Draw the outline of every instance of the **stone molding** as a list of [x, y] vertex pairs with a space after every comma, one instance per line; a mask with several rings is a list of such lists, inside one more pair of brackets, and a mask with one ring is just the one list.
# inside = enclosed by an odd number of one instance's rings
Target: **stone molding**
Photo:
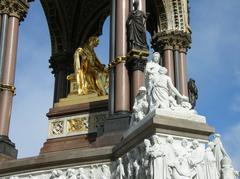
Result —
[[63, 70], [68, 72], [71, 73], [73, 72], [73, 52], [64, 52], [66, 53], [61, 53], [52, 55], [49, 61], [50, 64], [49, 67], [50, 68], [54, 69], [52, 71], [53, 74], [59, 73], [58, 72]]
[[155, 50], [160, 51], [165, 50], [163, 49], [175, 48], [186, 49], [186, 50], [191, 48], [191, 43], [192, 39], [191, 38], [191, 34], [179, 31], [168, 31], [170, 32], [166, 32], [156, 33], [152, 38], [152, 45]]
[[18, 0], [1, 0], [0, 3], [0, 14], [9, 14], [7, 15], [12, 16], [17, 18], [21, 21], [23, 21], [26, 16], [29, 6], [27, 2], [28, 1]]
[[130, 57], [129, 57], [128, 62], [127, 60], [127, 65], [130, 72], [133, 72], [139, 70], [143, 72], [144, 72], [147, 60], [147, 58]]

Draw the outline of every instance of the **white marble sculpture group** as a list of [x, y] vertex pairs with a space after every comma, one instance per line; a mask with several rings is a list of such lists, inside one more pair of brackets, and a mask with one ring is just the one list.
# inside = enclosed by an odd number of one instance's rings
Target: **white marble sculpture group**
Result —
[[234, 179], [238, 178], [238, 172], [233, 169], [230, 158], [229, 158], [222, 145], [219, 135], [215, 135], [214, 141], [208, 143], [208, 147], [206, 149], [196, 140], [190, 141], [186, 139], [182, 139], [179, 145], [174, 143], [175, 141], [172, 136], [168, 136], [164, 143], [160, 139], [158, 135], [154, 135], [149, 139], [145, 139], [143, 143], [136, 147], [117, 161], [117, 165], [115, 166], [115, 170], [111, 176], [115, 179]]
[[77, 168], [57, 169], [55, 169], [49, 172], [50, 171], [41, 172], [37, 174], [35, 173], [27, 175], [26, 174], [22, 175], [14, 176], [10, 177], [10, 179], [111, 179], [111, 173], [109, 165], [105, 164], [101, 164], [103, 165], [93, 166], [88, 166]]
[[205, 142], [194, 139], [174, 137], [170, 135], [155, 134], [148, 139], [146, 139], [141, 143], [119, 158], [117, 160], [110, 163], [82, 166], [78, 166], [71, 168], [66, 168], [56, 169], [34, 173], [11, 176], [10, 179], [237, 179], [239, 176], [239, 172], [235, 171], [231, 163], [231, 161], [222, 144], [219, 133], [214, 135], [214, 140], [208, 143], [207, 147], [205, 149]]
[[[135, 98], [133, 109], [133, 115], [131, 124], [133, 125], [137, 123], [143, 119], [149, 112], [153, 111], [158, 108], [168, 110], [181, 112], [186, 113], [195, 113], [195, 111], [191, 110], [192, 106], [188, 101], [188, 97], [181, 95], [178, 91], [174, 86], [171, 79], [167, 74], [167, 69], [159, 65], [160, 55], [157, 51], [153, 55], [153, 60], [147, 63], [145, 71], [145, 87], [140, 87], [138, 95]], [[176, 97], [179, 101], [177, 103]]]

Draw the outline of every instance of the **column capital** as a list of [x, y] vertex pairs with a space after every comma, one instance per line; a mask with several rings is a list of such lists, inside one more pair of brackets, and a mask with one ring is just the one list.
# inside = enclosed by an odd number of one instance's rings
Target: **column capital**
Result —
[[0, 3], [0, 14], [8, 14], [10, 16], [18, 18], [21, 21], [23, 21], [26, 16], [29, 6], [28, 2], [24, 0], [1, 0]]
[[52, 73], [55, 74], [60, 71], [63, 70], [70, 72], [73, 72], [73, 52], [68, 52], [64, 53], [61, 53], [52, 55], [49, 61], [50, 65], [49, 64], [49, 68], [52, 68], [53, 69]]
[[187, 49], [191, 48], [191, 34], [185, 32], [179, 31], [173, 31], [167, 32], [169, 31], [163, 31], [165, 32], [157, 33], [155, 34], [152, 39], [152, 44], [155, 50], [165, 50], [175, 48], [183, 49], [181, 48]]

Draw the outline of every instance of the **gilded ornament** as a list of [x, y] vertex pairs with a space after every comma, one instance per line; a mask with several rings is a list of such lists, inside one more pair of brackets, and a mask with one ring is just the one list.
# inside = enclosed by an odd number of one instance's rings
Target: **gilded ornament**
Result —
[[86, 117], [82, 117], [84, 118], [74, 119], [72, 119], [67, 121], [68, 125], [68, 132], [70, 133], [84, 131], [88, 131], [88, 121]]
[[9, 91], [13, 93], [15, 96], [16, 87], [12, 85], [4, 84], [0, 84], [0, 90], [3, 91]]

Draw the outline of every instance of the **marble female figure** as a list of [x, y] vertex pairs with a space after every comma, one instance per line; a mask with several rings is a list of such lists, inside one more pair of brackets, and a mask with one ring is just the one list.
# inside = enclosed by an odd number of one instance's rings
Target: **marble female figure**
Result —
[[192, 143], [192, 150], [190, 155], [188, 159], [188, 161], [190, 165], [191, 168], [193, 168], [196, 174], [195, 173], [195, 178], [193, 179], [205, 179], [204, 174], [203, 163], [204, 165], [203, 161], [204, 162], [203, 160], [204, 156], [204, 151], [200, 146], [198, 141], [196, 140], [195, 139]]
[[151, 158], [151, 163], [150, 168], [151, 172], [151, 179], [167, 179], [167, 172], [168, 168], [167, 167], [166, 156], [163, 150], [163, 148], [158, 142], [158, 138], [160, 138], [156, 135], [153, 135], [151, 139], [152, 145], [149, 150], [149, 151]]
[[221, 172], [221, 163], [222, 159], [226, 157], [229, 158], [230, 158], [226, 152], [221, 141], [221, 137], [220, 134], [215, 134], [214, 137], [215, 137], [213, 143], [214, 143], [214, 147], [213, 151], [216, 161], [217, 168], [219, 172], [220, 174]]
[[125, 178], [125, 174], [124, 167], [122, 162], [122, 158], [118, 158], [118, 162], [117, 160], [118, 164], [115, 172], [115, 178], [118, 179], [124, 179]]
[[153, 60], [152, 62], [148, 62], [146, 66], [146, 84], [148, 92], [148, 96], [150, 105], [150, 110], [153, 110], [157, 108], [169, 109], [171, 100], [176, 96], [182, 101], [188, 101], [188, 97], [184, 96], [182, 96], [174, 86], [170, 77], [165, 74], [167, 74], [167, 70], [166, 68], [159, 65], [159, 62], [160, 56], [158, 52], [153, 53]]
[[216, 165], [216, 160], [215, 158], [212, 150], [214, 149], [214, 143], [209, 141], [208, 146], [205, 151], [204, 161], [205, 165], [204, 164], [205, 170], [205, 179], [219, 179], [220, 176], [219, 175]]

